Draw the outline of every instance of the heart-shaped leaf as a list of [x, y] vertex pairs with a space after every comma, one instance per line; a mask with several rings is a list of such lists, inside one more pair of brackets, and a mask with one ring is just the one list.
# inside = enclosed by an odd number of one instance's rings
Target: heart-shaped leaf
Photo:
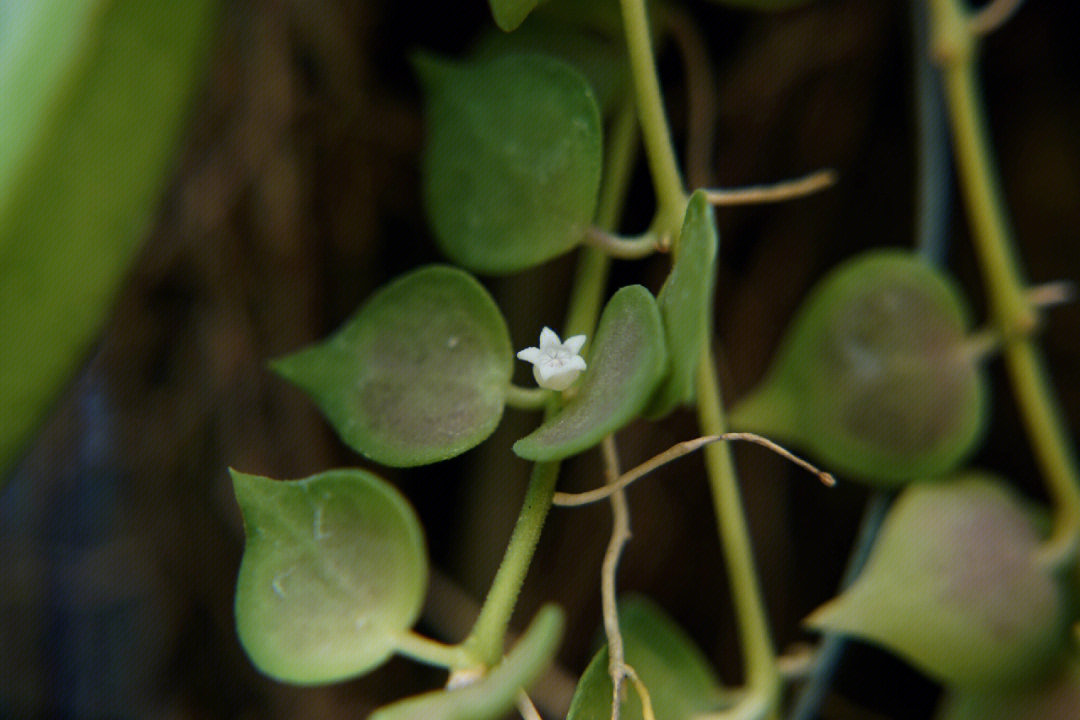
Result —
[[506, 32], [514, 31], [525, 19], [534, 8], [539, 4], [542, 0], [488, 0], [495, 21], [499, 28]]
[[542, 54], [516, 53], [463, 65], [423, 55], [414, 62], [425, 89], [428, 135], [423, 160], [424, 197], [428, 216], [441, 249], [457, 263], [480, 273], [509, 273], [540, 264], [570, 250], [582, 240], [596, 208], [602, 164], [601, 121], [597, 101], [586, 79], [567, 63]]
[[409, 629], [417, 619], [426, 592], [427, 560], [421, 527], [407, 501], [391, 485], [363, 470], [333, 470], [298, 481], [279, 481], [232, 471], [235, 492], [243, 514], [247, 541], [237, 582], [236, 617], [239, 639], [253, 662], [264, 673], [283, 681], [305, 684], [327, 683], [363, 673], [383, 663], [395, 650], [398, 636]]
[[613, 295], [602, 313], [586, 370], [577, 394], [556, 414], [531, 433], [514, 444], [513, 449], [520, 457], [535, 461], [550, 461], [564, 458], [594, 446], [606, 435], [622, 427], [638, 415], [666, 372], [667, 358], [659, 310], [651, 293], [639, 284], [622, 288]]
[[36, 0], [32, 2], [0, 2], [0, 335], [0, 479], [85, 359], [104, 323], [152, 220], [174, 164], [191, 102], [202, 81], [222, 3], [217, 0], [160, 3], [137, 0]]
[[500, 421], [513, 364], [512, 348], [504, 319], [487, 291], [466, 272], [447, 266], [427, 266], [403, 276], [377, 291], [349, 321], [329, 339], [273, 363], [273, 369], [309, 393], [347, 445], [379, 463], [394, 466], [414, 466], [447, 459], [470, 449], [488, 437]]
[[938, 476], [955, 468], [974, 447], [984, 428], [987, 412], [987, 381], [979, 359], [965, 337], [969, 320], [960, 293], [947, 277], [906, 251], [871, 251], [838, 267], [816, 286], [797, 314], [764, 381], [731, 411], [731, 427], [786, 439], [805, 447], [825, 464], [876, 484], [897, 484], [917, 478]]
[[[708, 661], [686, 633], [657, 606], [648, 599], [638, 596], [630, 596], [619, 602], [619, 624], [624, 643], [625, 662], [632, 667], [648, 690], [655, 717], [667, 720], [689, 720], [701, 714], [720, 711], [731, 703], [728, 693], [721, 685]], [[608, 667], [608, 653], [606, 645], [594, 657], [580, 679], [566, 720], [608, 720], [611, 716], [612, 685]], [[627, 720], [642, 719], [641, 701], [634, 686], [628, 682], [629, 690], [621, 708], [621, 717]]]
[[657, 298], [664, 326], [670, 362], [670, 371], [650, 402], [647, 414], [651, 417], [661, 417], [680, 405], [692, 402], [694, 395], [694, 374], [710, 331], [711, 308], [716, 271], [715, 264], [718, 240], [712, 208], [703, 191], [698, 190], [690, 199], [680, 235], [679, 252], [672, 269]]
[[946, 684], [985, 687], [1014, 682], [1037, 673], [1061, 650], [1066, 638], [1068, 600], [1063, 587], [1037, 559], [1040, 538], [1029, 511], [1002, 482], [976, 473], [940, 483], [912, 484], [895, 500], [864, 571], [851, 587], [812, 614], [806, 622], [818, 630], [846, 633], [884, 646]]
[[937, 714], [937, 720], [1072, 720], [1080, 717], [1080, 669], [1074, 661], [1062, 662], [1063, 667], [1039, 681], [1024, 684], [1018, 687], [1009, 687], [986, 691], [959, 689], [948, 689]]
[[369, 720], [493, 720], [503, 717], [514, 705], [519, 691], [532, 685], [552, 660], [558, 648], [564, 623], [562, 611], [555, 606], [549, 605], [541, 608], [525, 633], [505, 659], [485, 676], [474, 683], [457, 689], [435, 691], [406, 699], [385, 707], [372, 714]]

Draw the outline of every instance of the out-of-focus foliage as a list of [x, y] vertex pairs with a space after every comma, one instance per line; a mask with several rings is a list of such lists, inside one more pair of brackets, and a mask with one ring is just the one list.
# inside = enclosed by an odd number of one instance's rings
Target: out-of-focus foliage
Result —
[[200, 85], [220, 3], [215, 0], [167, 1], [46, 0], [0, 3], [0, 171], [0, 367], [0, 475], [5, 472], [101, 328], [117, 288], [152, 217], [174, 156], [194, 90]]

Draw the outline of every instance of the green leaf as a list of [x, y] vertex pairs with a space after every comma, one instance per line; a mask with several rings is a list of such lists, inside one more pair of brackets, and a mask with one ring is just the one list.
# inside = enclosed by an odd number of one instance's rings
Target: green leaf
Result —
[[919, 478], [939, 476], [957, 467], [975, 446], [986, 424], [988, 391], [985, 373], [965, 334], [970, 324], [961, 294], [950, 279], [906, 251], [888, 250], [867, 252], [835, 269], [813, 289], [791, 324], [769, 371], [758, 387], [732, 409], [731, 427], [784, 439], [803, 446], [827, 465], [877, 485], [893, 485]]
[[[664, 720], [690, 720], [696, 716], [721, 710], [730, 704], [730, 700], [707, 660], [688, 635], [656, 605], [646, 598], [632, 596], [619, 601], [619, 621], [624, 644], [624, 661], [633, 668], [648, 690], [655, 715]], [[611, 716], [612, 684], [608, 669], [608, 651], [606, 645], [594, 657], [580, 679], [566, 720], [608, 720]], [[632, 684], [628, 682], [627, 700], [622, 704], [621, 717], [627, 720], [640, 720], [642, 716], [640, 697]]]
[[542, 607], [523, 636], [503, 661], [477, 682], [458, 689], [434, 691], [400, 701], [379, 710], [370, 716], [370, 720], [493, 720], [503, 717], [514, 705], [520, 689], [529, 687], [552, 661], [557, 650], [564, 623], [562, 611], [555, 606], [550, 605]]
[[254, 664], [263, 672], [282, 681], [304, 684], [326, 683], [365, 673], [383, 663], [395, 650], [398, 636], [410, 628], [418, 617], [426, 593], [427, 561], [421, 527], [409, 504], [391, 485], [363, 470], [332, 470], [298, 481], [282, 481], [231, 471], [236, 495], [243, 514], [247, 541], [237, 582], [236, 617], [239, 639]]
[[556, 57], [570, 64], [584, 76], [593, 90], [604, 116], [614, 111], [618, 100], [628, 97], [630, 78], [624, 40], [620, 34], [612, 38], [593, 30], [572, 25], [548, 17], [537, 15], [530, 18], [512, 34], [491, 30], [482, 36], [471, 54], [472, 60], [489, 61], [501, 55], [526, 52], [539, 53]]
[[488, 0], [495, 21], [501, 30], [508, 32], [514, 31], [525, 19], [534, 8], [539, 4], [542, 0]]
[[428, 216], [440, 247], [453, 261], [474, 271], [496, 274], [514, 272], [545, 262], [580, 244], [596, 209], [602, 162], [601, 121], [596, 99], [585, 78], [565, 62], [539, 54], [507, 54], [491, 60], [461, 65], [421, 55], [414, 62], [425, 88], [428, 135], [423, 158], [424, 197]]
[[42, 0], [38, 2], [0, 4], [0, 170], [0, 336], [6, 339], [0, 349], [0, 475], [4, 474], [60, 392], [81, 363], [102, 326], [122, 280], [150, 224], [173, 164], [190, 103], [202, 79], [221, 4], [213, 0], [148, 4], [137, 0]]
[[710, 335], [711, 306], [715, 282], [718, 239], [713, 213], [704, 192], [699, 190], [690, 198], [680, 236], [679, 252], [673, 267], [657, 298], [663, 322], [671, 366], [669, 373], [650, 402], [648, 416], [661, 417], [680, 405], [692, 402], [694, 397], [694, 376], [703, 349]]
[[513, 449], [520, 457], [535, 461], [550, 461], [564, 458], [594, 446], [606, 435], [624, 426], [639, 414], [668, 368], [659, 309], [653, 297], [642, 285], [625, 286], [614, 294], [603, 311], [591, 350], [588, 366], [577, 393], [560, 411], [527, 436], [514, 443]]
[[1080, 718], [1080, 669], [1074, 661], [1068, 661], [1058, 670], [1045, 678], [1013, 688], [1002, 688], [986, 691], [962, 689], [948, 689], [936, 716], [940, 720], [1064, 720]]
[[406, 274], [377, 291], [346, 324], [327, 340], [274, 362], [273, 369], [306, 391], [314, 399], [344, 442], [371, 459], [389, 466], [414, 466], [451, 458], [473, 447], [488, 437], [501, 419], [513, 364], [512, 348], [504, 319], [487, 291], [469, 274], [448, 266], [428, 266]]
[[1029, 510], [1003, 483], [989, 476], [972, 473], [941, 483], [911, 485], [899, 496], [888, 515], [864, 572], [850, 588], [813, 613], [806, 622], [817, 630], [845, 633], [880, 644], [946, 684], [986, 688], [1037, 674], [1061, 650], [1066, 638], [1069, 603], [1063, 587], [1037, 559], [1040, 539]]

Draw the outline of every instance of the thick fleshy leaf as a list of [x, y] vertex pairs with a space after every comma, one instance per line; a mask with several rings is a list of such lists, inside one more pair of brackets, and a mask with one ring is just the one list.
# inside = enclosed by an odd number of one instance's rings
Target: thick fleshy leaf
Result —
[[769, 372], [759, 386], [734, 407], [730, 418], [733, 429], [753, 431], [802, 445], [826, 465], [874, 484], [893, 485], [917, 478], [939, 476], [957, 467], [975, 446], [985, 427], [988, 389], [984, 369], [965, 336], [969, 323], [961, 294], [948, 278], [906, 251], [869, 251], [837, 268], [814, 288], [791, 324]]
[[448, 266], [427, 266], [403, 276], [377, 291], [346, 324], [327, 340], [274, 362], [273, 369], [309, 393], [345, 443], [371, 459], [390, 466], [414, 466], [447, 459], [470, 449], [488, 437], [500, 421], [513, 364], [512, 348], [504, 319], [486, 289], [465, 272]]
[[495, 21], [499, 28], [506, 32], [514, 31], [525, 19], [534, 8], [539, 4], [542, 0], [488, 0]]
[[237, 583], [236, 617], [239, 639], [253, 662], [262, 672], [284, 681], [303, 684], [325, 683], [361, 674], [383, 663], [395, 651], [398, 636], [413, 626], [426, 593], [427, 559], [421, 527], [407, 501], [389, 484], [363, 470], [332, 470], [298, 481], [279, 481], [232, 471], [235, 492], [243, 514], [247, 540]]
[[712, 208], [703, 191], [698, 191], [690, 198], [680, 236], [678, 257], [657, 298], [664, 326], [670, 362], [669, 373], [650, 402], [647, 414], [651, 417], [663, 416], [678, 406], [692, 402], [694, 397], [694, 374], [703, 349], [710, 335], [711, 308], [716, 272], [715, 262], [718, 239]]
[[602, 161], [601, 120], [596, 98], [586, 79], [570, 65], [553, 57], [529, 53], [516, 53], [467, 64], [454, 63], [419, 55], [414, 62], [425, 88], [428, 135], [422, 162], [426, 211], [441, 249], [455, 262], [478, 273], [510, 273], [540, 264], [570, 250], [582, 240], [596, 208]]
[[1040, 671], [1061, 650], [1066, 638], [1068, 600], [1061, 583], [1037, 559], [1040, 538], [1027, 507], [1001, 482], [986, 475], [970, 474], [941, 483], [909, 485], [891, 508], [864, 572], [850, 588], [812, 614], [806, 623], [817, 629], [853, 635], [886, 647], [945, 684], [984, 687], [1017, 682]]
[[[618, 99], [627, 97], [630, 79], [624, 39], [619, 34], [612, 38], [592, 30], [538, 14], [530, 18], [513, 33], [508, 33], [492, 30], [482, 36], [473, 51], [472, 58], [477, 61], [487, 61], [504, 54], [527, 52], [547, 54], [568, 62], [587, 79], [595, 94], [599, 105], [605, 115], [614, 110]], [[544, 5], [546, 11], [551, 5]]]
[[562, 611], [557, 606], [547, 605], [540, 610], [522, 637], [504, 660], [484, 677], [472, 684], [458, 689], [433, 691], [386, 706], [371, 715], [369, 720], [494, 720], [502, 717], [514, 707], [519, 690], [530, 686], [553, 660], [561, 638], [564, 622]]
[[614, 294], [603, 311], [588, 361], [588, 366], [577, 393], [558, 413], [546, 421], [532, 433], [514, 444], [513, 449], [520, 457], [535, 461], [549, 461], [565, 458], [598, 444], [604, 436], [621, 428], [638, 415], [666, 372], [667, 358], [660, 315], [655, 299], [644, 286], [626, 286]]
[[[664, 611], [648, 599], [638, 596], [632, 596], [619, 601], [619, 621], [624, 644], [625, 662], [633, 668], [648, 690], [655, 716], [667, 720], [690, 720], [700, 714], [720, 711], [730, 705], [730, 697], [719, 681], [707, 660], [691, 639]], [[608, 653], [606, 645], [594, 657], [580, 679], [566, 720], [608, 720], [611, 716], [612, 685], [608, 669]], [[621, 706], [621, 717], [627, 720], [642, 720], [642, 703], [634, 686], [628, 681], [626, 699]]]
[[1013, 688], [1002, 688], [987, 691], [956, 689], [948, 689], [936, 715], [937, 720], [1073, 720], [1080, 717], [1080, 669], [1074, 661], [1068, 661], [1062, 668], [1043, 679]]
[[191, 101], [202, 80], [221, 5], [217, 0], [160, 3], [137, 0], [37, 0], [0, 4], [0, 338], [0, 470], [1, 478], [81, 363], [104, 324], [111, 305], [151, 221], [176, 156]]

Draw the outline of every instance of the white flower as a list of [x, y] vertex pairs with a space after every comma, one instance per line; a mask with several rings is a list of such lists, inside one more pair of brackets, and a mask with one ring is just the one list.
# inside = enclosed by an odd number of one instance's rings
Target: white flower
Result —
[[544, 388], [559, 391], [567, 389], [587, 367], [582, 357], [578, 354], [586, 341], [586, 335], [576, 335], [562, 342], [557, 334], [548, 327], [544, 327], [540, 335], [540, 347], [530, 347], [518, 352], [517, 358], [534, 364], [533, 373], [538, 385]]

